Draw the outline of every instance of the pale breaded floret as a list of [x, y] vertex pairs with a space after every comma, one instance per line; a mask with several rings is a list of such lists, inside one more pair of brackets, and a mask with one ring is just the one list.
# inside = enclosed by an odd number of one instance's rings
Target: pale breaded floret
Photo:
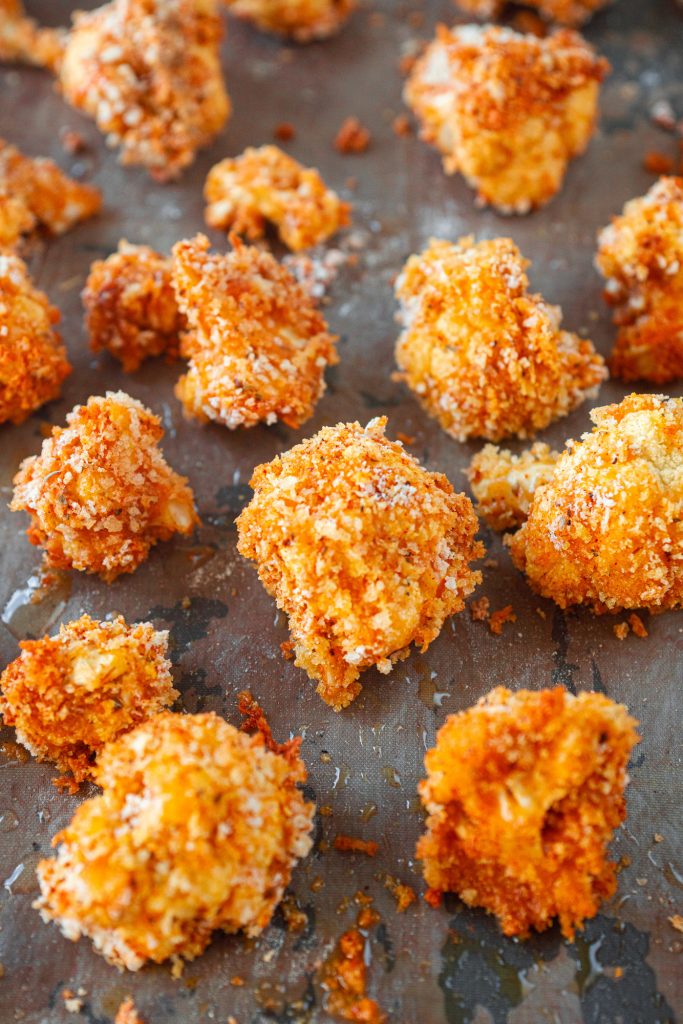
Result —
[[596, 353], [591, 342], [560, 328], [561, 310], [528, 291], [527, 263], [511, 239], [501, 238], [475, 243], [471, 237], [464, 237], [457, 244], [433, 239], [425, 251], [409, 258], [395, 286], [404, 328], [396, 347], [396, 359], [403, 379], [426, 409], [457, 440], [480, 437], [495, 441], [507, 436], [530, 437], [592, 396], [607, 375], [602, 358]]
[[10, 509], [27, 511], [32, 519], [26, 534], [32, 543], [44, 549], [46, 563], [53, 568], [70, 568], [96, 573], [109, 582], [122, 573], [134, 572], [157, 542], [169, 539], [175, 533], [190, 534], [198, 521], [192, 492], [185, 479], [169, 468], [157, 444], [164, 433], [159, 418], [123, 392], [108, 392], [106, 397], [91, 397], [85, 405], [76, 406], [67, 416], [66, 428], [54, 427], [51, 435], [43, 443], [41, 453], [24, 460], [14, 480], [14, 494]]
[[170, 662], [166, 658], [168, 633], [155, 631], [149, 622], [128, 626], [122, 617], [100, 623], [83, 614], [80, 619], [61, 626], [57, 636], [21, 642], [22, 654], [6, 668], [0, 679], [0, 709], [5, 725], [15, 726], [18, 741], [41, 761], [53, 761], [64, 772], [71, 772], [76, 783], [93, 777], [95, 761], [106, 744], [169, 706], [179, 695], [172, 685]]
[[635, 721], [624, 707], [595, 692], [573, 696], [561, 687], [537, 692], [522, 690], [516, 693], [499, 686], [469, 710], [449, 716], [425, 758], [427, 777], [418, 788], [428, 815], [427, 830], [416, 847], [427, 883], [435, 893], [456, 892], [466, 904], [483, 907], [497, 916], [504, 934], [526, 936], [531, 929], [545, 930], [557, 916], [563, 933], [569, 939], [616, 889], [615, 864], [606, 857], [613, 832], [625, 818], [625, 791], [629, 753], [638, 740]]
[[61, 58], [65, 37], [63, 30], [42, 28], [32, 19], [26, 16], [24, 6], [21, 0], [0, 0], [0, 61], [17, 61], [54, 69]]
[[188, 372], [179, 381], [175, 389], [187, 416], [221, 423], [231, 429], [281, 421], [296, 429], [313, 414], [315, 404], [325, 390], [324, 368], [337, 362], [335, 341], [311, 298], [286, 268], [278, 263], [269, 253], [244, 245], [235, 237], [233, 251], [227, 254], [211, 254], [207, 237], [199, 236], [177, 244], [173, 251], [173, 281], [179, 308], [187, 317], [188, 331], [182, 337], [181, 354], [190, 361]]
[[179, 311], [172, 282], [171, 261], [147, 246], [130, 244], [124, 240], [119, 243], [118, 250], [105, 260], [93, 262], [82, 296], [91, 348], [95, 351], [106, 350], [121, 362], [125, 372], [136, 371], [145, 359], [165, 353], [172, 355], [177, 351], [180, 333], [186, 328], [185, 318]]
[[423, 652], [438, 635], [446, 619], [463, 608], [464, 600], [481, 580], [481, 573], [472, 570], [469, 563], [483, 555], [483, 546], [475, 540], [478, 524], [468, 497], [455, 493], [445, 476], [428, 472], [397, 443], [384, 437], [386, 419], [381, 418], [363, 428], [357, 423], [328, 427], [271, 462], [257, 467], [250, 483], [256, 493], [238, 519], [238, 551], [256, 562], [260, 579], [288, 616], [296, 663], [318, 684], [318, 694], [337, 711], [346, 706], [360, 693], [359, 673], [373, 665], [384, 675], [416, 645]]
[[542, 39], [500, 27], [467, 25], [451, 30], [439, 25], [437, 35], [416, 64], [405, 87], [404, 98], [422, 123], [422, 137], [441, 151], [446, 173], [461, 172], [470, 185], [477, 189], [478, 202], [495, 206], [500, 212], [522, 214], [549, 201], [561, 187], [569, 160], [585, 150], [595, 127], [599, 85], [610, 67], [577, 33], [564, 29]]
[[306, 781], [306, 768], [295, 750], [288, 756], [265, 749], [263, 738], [242, 733], [212, 713], [191, 715], [162, 713], [107, 746], [96, 763], [95, 778], [104, 793], [80, 805], [70, 825], [53, 839], [59, 853], [37, 865], [42, 895], [35, 904], [45, 921], [56, 921], [67, 938], [74, 940], [85, 934], [109, 963], [135, 971], [151, 960], [158, 963], [172, 957], [191, 960], [204, 951], [215, 929], [257, 935], [266, 927], [290, 880], [294, 864], [310, 851], [314, 805], [305, 801], [297, 784]]
[[271, 222], [276, 228], [283, 243], [293, 251], [299, 251], [322, 242], [349, 223], [349, 205], [341, 201], [336, 193], [326, 187], [317, 170], [303, 166], [276, 146], [267, 145], [259, 148], [248, 148], [239, 157], [225, 159], [212, 167], [206, 179], [204, 194], [207, 204], [204, 218], [210, 227], [235, 231], [251, 240], [259, 239], [264, 235], [266, 222]]
[[33, 285], [25, 263], [15, 254], [0, 251], [0, 423], [8, 421], [20, 423], [39, 407], [60, 395], [62, 382], [72, 372], [66, 350], [55, 327], [60, 318], [59, 311], [49, 303], [47, 296]]
[[356, 6], [356, 0], [223, 0], [231, 13], [252, 23], [264, 31], [290, 37], [299, 42], [306, 42], [327, 37], [337, 32]]
[[678, 608], [683, 604], [683, 399], [652, 395], [630, 395], [620, 403], [591, 411], [596, 427], [578, 442], [570, 442], [558, 461], [550, 482], [536, 490], [526, 522], [508, 541], [513, 561], [526, 576], [533, 589], [564, 608], [584, 603], [598, 613], [641, 608], [654, 612]]
[[[595, 12], [614, 0], [518, 0], [526, 7], [534, 8], [543, 19], [574, 27], [580, 26], [590, 19]], [[464, 11], [474, 14], [479, 17], [494, 20], [502, 15], [507, 5], [507, 0], [455, 0], [458, 7]]]
[[198, 149], [207, 145], [222, 128], [231, 110], [222, 75], [219, 52], [222, 29], [214, 0], [114, 0], [93, 11], [76, 13], [59, 70], [59, 85], [67, 101], [93, 118], [109, 145], [121, 147], [120, 160], [124, 165], [143, 164], [157, 181], [175, 178], [193, 160]]
[[548, 482], [551, 478], [560, 453], [550, 449], [547, 444], [537, 442], [529, 449], [518, 455], [490, 444], [485, 446], [470, 462], [467, 473], [471, 489], [477, 502], [476, 511], [492, 529], [500, 531], [513, 529], [521, 525], [527, 518], [534, 493], [537, 487]]
[[615, 307], [614, 321], [618, 328], [617, 341], [610, 363], [613, 374], [627, 381], [642, 379], [657, 383], [664, 383], [683, 376], [683, 178], [661, 177], [645, 196], [629, 201], [620, 216], [599, 233], [596, 266], [606, 279], [605, 300]]

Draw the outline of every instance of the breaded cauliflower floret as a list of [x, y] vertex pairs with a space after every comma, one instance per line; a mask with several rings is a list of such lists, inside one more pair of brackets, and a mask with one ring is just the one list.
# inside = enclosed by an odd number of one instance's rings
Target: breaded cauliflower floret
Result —
[[595, 128], [599, 85], [610, 67], [577, 33], [564, 29], [542, 39], [500, 27], [467, 25], [451, 30], [439, 25], [437, 35], [416, 64], [405, 87], [404, 98], [422, 123], [422, 137], [441, 151], [446, 173], [460, 171], [477, 193], [478, 202], [495, 206], [500, 212], [522, 214], [549, 201], [561, 187], [569, 160], [584, 151]]
[[96, 573], [109, 582], [122, 573], [134, 572], [157, 542], [169, 539], [175, 533], [190, 534], [198, 521], [191, 489], [186, 480], [169, 468], [157, 444], [164, 433], [159, 418], [123, 392], [108, 392], [106, 397], [91, 397], [85, 405], [76, 406], [67, 416], [66, 428], [54, 427], [51, 435], [43, 443], [41, 453], [24, 460], [14, 480], [14, 495], [10, 509], [27, 511], [32, 518], [27, 533], [30, 542], [45, 549], [45, 562], [53, 568], [70, 568]]
[[238, 551], [256, 562], [260, 579], [288, 616], [296, 664], [318, 683], [318, 694], [337, 711], [346, 706], [360, 693], [359, 673], [372, 665], [386, 675], [396, 662], [408, 655], [411, 643], [424, 651], [438, 635], [446, 619], [463, 608], [465, 599], [482, 578], [468, 563], [482, 556], [484, 547], [474, 539], [478, 524], [468, 497], [455, 493], [445, 476], [428, 472], [397, 443], [384, 437], [386, 419], [381, 418], [363, 428], [357, 423], [328, 427], [269, 463], [257, 467], [251, 481], [255, 496], [238, 518]]
[[[526, 7], [531, 7], [537, 10], [540, 16], [547, 20], [574, 27], [582, 25], [591, 18], [595, 12], [614, 0], [518, 0]], [[499, 18], [503, 13], [507, 5], [507, 0], [455, 0], [457, 6], [464, 11], [486, 19], [493, 20]]]
[[60, 320], [59, 311], [49, 303], [47, 296], [33, 285], [25, 263], [15, 254], [0, 251], [0, 423], [8, 421], [20, 423], [39, 407], [60, 395], [62, 382], [72, 372], [66, 350], [54, 325]]
[[118, 250], [105, 260], [93, 262], [82, 296], [91, 348], [95, 351], [105, 349], [122, 362], [124, 372], [136, 371], [145, 359], [167, 352], [172, 355], [178, 347], [180, 333], [186, 326], [184, 317], [179, 311], [172, 282], [171, 261], [147, 246], [130, 244], [124, 240], [119, 243]]
[[657, 383], [664, 383], [683, 376], [683, 178], [662, 177], [645, 196], [627, 202], [622, 214], [599, 233], [596, 266], [606, 279], [605, 300], [615, 307], [614, 321], [618, 328], [617, 341], [610, 363], [613, 374], [627, 381], [642, 379]]
[[284, 244], [293, 251], [299, 251], [322, 242], [349, 223], [349, 205], [341, 201], [336, 193], [326, 187], [317, 170], [303, 166], [276, 146], [268, 145], [258, 148], [248, 148], [239, 157], [225, 159], [212, 167], [207, 177], [204, 192], [207, 204], [205, 215], [207, 225], [214, 228], [232, 230], [254, 241], [264, 235], [266, 221], [272, 222]]
[[458, 441], [477, 436], [496, 441], [506, 436], [529, 437], [594, 395], [607, 374], [602, 360], [590, 342], [560, 328], [561, 310], [546, 303], [540, 295], [528, 293], [527, 263], [511, 239], [502, 238], [475, 243], [469, 236], [454, 244], [433, 239], [423, 253], [409, 258], [396, 284], [404, 329], [397, 343], [396, 358], [402, 377], [429, 413]]
[[325, 390], [324, 367], [337, 362], [334, 337], [328, 333], [325, 321], [302, 286], [268, 253], [242, 244], [236, 236], [232, 253], [210, 254], [208, 238], [199, 236], [177, 244], [173, 251], [173, 280], [179, 307], [186, 316], [189, 330], [182, 338], [181, 354], [190, 360], [188, 373], [180, 379], [175, 390], [188, 416], [221, 423], [230, 428], [280, 421], [296, 429], [313, 414], [314, 406]]
[[614, 830], [625, 818], [624, 792], [630, 751], [639, 740], [635, 721], [622, 706], [597, 693], [570, 694], [561, 687], [537, 692], [522, 690], [516, 693], [499, 686], [469, 710], [449, 716], [424, 760], [428, 776], [418, 787], [428, 814], [427, 831], [416, 846], [427, 883], [435, 892], [456, 892], [467, 905], [480, 906], [497, 915], [504, 934], [525, 936], [532, 929], [545, 930], [557, 916], [563, 933], [569, 939], [616, 889], [615, 864], [607, 859], [607, 848]]
[[290, 37], [299, 42], [306, 42], [327, 37], [337, 32], [356, 6], [356, 0], [223, 0], [234, 15], [253, 23], [261, 30]]
[[584, 603], [598, 613], [640, 608], [655, 612], [680, 607], [683, 602], [683, 399], [649, 395], [631, 395], [618, 404], [592, 410], [591, 417], [597, 426], [578, 442], [568, 442], [549, 483], [536, 489], [526, 523], [508, 541], [513, 560], [534, 589], [563, 608]]
[[305, 802], [297, 784], [306, 780], [306, 768], [297, 754], [287, 756], [265, 749], [262, 736], [249, 737], [213, 714], [186, 715], [165, 712], [106, 746], [98, 761], [94, 776], [104, 793], [79, 806], [70, 825], [52, 840], [59, 845], [58, 855], [37, 865], [42, 895], [35, 904], [45, 921], [56, 920], [65, 936], [73, 941], [85, 934], [109, 963], [135, 971], [151, 960], [158, 963], [171, 957], [191, 960], [204, 951], [215, 929], [258, 935], [268, 923], [288, 884], [296, 861], [308, 854], [314, 805]]
[[539, 485], [547, 483], [551, 478], [560, 453], [550, 449], [547, 444], [537, 442], [529, 449], [518, 455], [489, 444], [473, 457], [466, 472], [472, 491], [477, 502], [476, 511], [491, 528], [500, 531], [514, 529], [526, 520], [534, 492]]
[[47, 29], [38, 26], [34, 20], [26, 16], [22, 0], [0, 0], [0, 61], [18, 61], [37, 65], [43, 67], [54, 68], [61, 58], [64, 42], [64, 34], [62, 30]]
[[40, 760], [54, 761], [63, 772], [71, 772], [76, 783], [93, 778], [94, 764], [104, 745], [171, 705], [179, 693], [172, 686], [170, 663], [166, 658], [167, 633], [155, 631], [149, 622], [128, 626], [122, 617], [99, 623], [84, 614], [80, 619], [61, 626], [57, 636], [21, 642], [22, 654], [6, 668], [0, 679], [0, 709], [6, 725], [15, 727], [18, 741]]

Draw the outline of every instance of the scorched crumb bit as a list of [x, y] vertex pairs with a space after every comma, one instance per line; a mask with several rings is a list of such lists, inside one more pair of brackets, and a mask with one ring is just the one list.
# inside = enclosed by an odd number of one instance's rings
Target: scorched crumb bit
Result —
[[560, 453], [549, 448], [547, 444], [537, 442], [529, 449], [517, 455], [493, 445], [487, 445], [472, 459], [466, 472], [472, 491], [477, 502], [476, 511], [492, 529], [499, 531], [511, 530], [521, 525], [527, 518], [534, 493], [537, 487], [548, 482], [552, 477]]
[[82, 296], [91, 348], [95, 351], [106, 350], [121, 362], [125, 372], [136, 371], [145, 359], [165, 353], [172, 355], [178, 349], [180, 332], [186, 327], [185, 317], [179, 311], [172, 282], [171, 261], [147, 246], [130, 244], [122, 239], [117, 250], [105, 260], [93, 262]]
[[263, 31], [291, 37], [298, 42], [306, 42], [327, 37], [337, 32], [356, 6], [356, 0], [223, 0], [231, 13], [254, 24]]
[[[579, 26], [588, 21], [595, 12], [614, 0], [523, 0], [525, 6], [536, 8], [543, 19], [570, 26]], [[455, 0], [456, 4], [464, 11], [486, 19], [497, 19], [502, 15], [507, 4], [507, 0]]]
[[133, 999], [129, 997], [120, 1005], [115, 1019], [114, 1024], [145, 1024], [142, 1018], [139, 1014], [135, 1006]]
[[628, 715], [626, 708], [597, 693], [568, 694], [562, 687], [536, 692], [524, 690], [514, 693], [499, 686], [466, 712], [450, 715], [425, 759], [427, 777], [418, 788], [428, 814], [426, 834], [418, 841], [417, 856], [422, 861], [425, 878], [433, 893], [456, 892], [467, 905], [483, 907], [497, 916], [504, 934], [526, 936], [531, 929], [544, 930], [558, 916], [563, 934], [569, 939], [616, 889], [615, 864], [607, 859], [607, 848], [614, 830], [625, 818], [624, 794], [630, 750], [639, 740], [636, 721]]
[[86, 935], [110, 964], [136, 971], [148, 961], [191, 960], [204, 951], [215, 929], [258, 935], [269, 922], [290, 880], [294, 864], [309, 852], [314, 805], [305, 801], [297, 784], [305, 782], [306, 770], [300, 758], [293, 763], [266, 749], [260, 736], [248, 737], [212, 713], [191, 715], [162, 713], [106, 746], [95, 769], [95, 780], [104, 791], [78, 808], [70, 825], [52, 840], [59, 848], [55, 858], [43, 860], [37, 867], [42, 894], [35, 904], [45, 921], [55, 920], [69, 940]]
[[599, 233], [596, 267], [606, 279], [604, 298], [615, 308], [614, 321], [618, 329], [616, 345], [610, 362], [611, 372], [627, 381], [642, 379], [657, 383], [664, 383], [683, 376], [683, 178], [663, 177], [644, 196], [627, 202], [622, 214]]
[[204, 421], [217, 421], [231, 429], [281, 421], [295, 429], [308, 419], [325, 389], [324, 368], [337, 362], [335, 338], [329, 334], [323, 317], [295, 278], [267, 252], [242, 244], [235, 235], [233, 252], [219, 255], [209, 253], [209, 241], [202, 235], [174, 246], [172, 274], [178, 305], [187, 318], [188, 330], [182, 337], [181, 354], [190, 361], [188, 371], [175, 388], [187, 416]]
[[433, 239], [425, 251], [409, 258], [395, 286], [404, 329], [396, 345], [396, 359], [403, 379], [429, 413], [458, 441], [479, 436], [493, 441], [509, 435], [528, 437], [575, 409], [585, 399], [593, 396], [607, 375], [602, 358], [595, 351], [591, 342], [560, 328], [561, 310], [528, 291], [526, 269], [529, 265], [511, 239], [501, 238], [475, 243], [472, 237], [463, 237], [457, 244]]
[[335, 139], [334, 145], [337, 150], [343, 154], [360, 153], [365, 152], [369, 146], [371, 141], [371, 136], [369, 130], [362, 125], [358, 118], [354, 117], [348, 117], [343, 122]]
[[28, 512], [32, 520], [27, 532], [30, 542], [44, 549], [46, 565], [56, 568], [70, 568], [96, 573], [109, 582], [122, 573], [132, 572], [145, 560], [152, 546], [176, 533], [189, 534], [198, 521], [192, 493], [185, 479], [169, 468], [158, 445], [163, 433], [159, 418], [123, 392], [108, 392], [106, 397], [91, 397], [86, 404], [77, 406], [68, 414], [66, 428], [54, 427], [50, 436], [43, 442], [41, 453], [24, 460], [14, 480], [15, 487], [11, 510]]
[[19, 424], [39, 407], [60, 395], [62, 382], [72, 371], [61, 338], [54, 326], [60, 319], [59, 311], [49, 303], [46, 295], [34, 287], [25, 264], [17, 255], [0, 252], [0, 424], [9, 421]]
[[6, 725], [15, 727], [18, 741], [40, 760], [53, 761], [64, 772], [71, 772], [76, 784], [93, 777], [94, 763], [105, 743], [116, 738], [170, 705], [178, 695], [172, 684], [170, 664], [166, 657], [167, 633], [155, 631], [149, 622], [128, 626], [121, 616], [112, 621], [97, 622], [86, 616], [62, 626], [56, 636], [21, 642], [22, 654], [6, 668], [0, 679], [0, 711]]
[[536, 489], [527, 520], [518, 532], [507, 539], [513, 560], [535, 590], [564, 608], [583, 603], [598, 613], [644, 608], [654, 612], [677, 608], [683, 601], [683, 400], [654, 395], [630, 395], [620, 403], [591, 411], [595, 428], [576, 443], [570, 441], [557, 463], [550, 482]]
[[477, 521], [468, 497], [455, 493], [444, 475], [429, 473], [397, 443], [384, 437], [386, 418], [378, 419], [362, 428], [357, 422], [328, 427], [271, 462], [257, 467], [251, 481], [255, 496], [238, 518], [238, 551], [256, 562], [261, 582], [288, 616], [296, 664], [318, 683], [318, 694], [337, 711], [346, 706], [360, 693], [359, 673], [373, 665], [384, 675], [416, 645], [423, 651], [437, 637], [446, 619], [464, 608], [464, 600], [481, 580], [481, 574], [470, 569], [470, 562], [484, 555], [483, 546], [475, 540]]
[[371, 857], [375, 857], [379, 848], [379, 844], [374, 841], [362, 839], [343, 834], [339, 834], [335, 836], [333, 844], [334, 848], [341, 852], [354, 852], [363, 853]]
[[405, 87], [404, 98], [422, 123], [422, 137], [441, 151], [446, 173], [460, 171], [471, 186], [477, 189], [479, 203], [494, 205], [500, 212], [522, 214], [549, 201], [560, 190], [569, 160], [584, 151], [595, 128], [599, 85], [610, 68], [577, 33], [564, 29], [542, 39], [530, 34], [523, 35], [506, 28], [470, 25], [449, 29], [439, 25], [436, 38], [416, 63]]
[[283, 243], [293, 251], [302, 251], [324, 241], [349, 223], [350, 205], [341, 201], [335, 192], [327, 188], [316, 169], [304, 167], [276, 146], [267, 145], [259, 148], [248, 147], [239, 157], [225, 159], [212, 167], [206, 179], [204, 196], [207, 203], [205, 217], [207, 225], [214, 228], [232, 230], [252, 240], [262, 238], [267, 220], [275, 226]]

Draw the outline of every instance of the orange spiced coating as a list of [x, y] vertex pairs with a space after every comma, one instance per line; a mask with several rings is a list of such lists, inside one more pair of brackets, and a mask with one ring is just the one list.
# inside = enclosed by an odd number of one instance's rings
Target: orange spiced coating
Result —
[[8, 422], [20, 423], [42, 405], [60, 396], [62, 381], [72, 372], [66, 350], [55, 327], [60, 318], [59, 311], [50, 304], [46, 296], [33, 285], [25, 263], [15, 254], [0, 251], [0, 423]]
[[307, 776], [300, 756], [285, 756], [265, 749], [262, 735], [249, 737], [212, 713], [191, 715], [163, 713], [106, 746], [97, 763], [95, 779], [104, 792], [79, 806], [70, 825], [52, 840], [59, 847], [57, 855], [38, 864], [41, 895], [36, 904], [44, 920], [57, 922], [66, 938], [74, 940], [85, 934], [109, 963], [135, 971], [149, 961], [159, 963], [172, 957], [192, 960], [204, 951], [215, 929], [257, 935], [266, 927], [290, 880], [295, 863], [310, 851], [314, 805], [305, 801], [298, 786]]
[[534, 589], [563, 608], [584, 603], [598, 613], [641, 608], [654, 612], [678, 608], [683, 604], [683, 400], [653, 395], [631, 395], [618, 404], [592, 410], [591, 417], [597, 426], [579, 442], [569, 442], [548, 483], [536, 490], [526, 522], [508, 541], [513, 560]]
[[446, 173], [460, 172], [477, 192], [478, 203], [495, 206], [500, 212], [522, 214], [549, 201], [560, 190], [569, 160], [584, 151], [595, 128], [599, 86], [610, 67], [577, 33], [563, 29], [545, 38], [519, 34], [505, 27], [467, 25], [451, 30], [439, 25], [436, 37], [416, 63], [406, 85], [403, 97], [422, 123], [422, 137], [441, 151]]
[[628, 381], [643, 379], [655, 383], [665, 383], [683, 376], [683, 178], [661, 177], [645, 196], [629, 201], [620, 216], [599, 233], [596, 267], [606, 279], [605, 298], [615, 308], [614, 321], [618, 329], [616, 345], [609, 364], [614, 375]]
[[106, 350], [122, 363], [125, 372], [134, 372], [146, 358], [177, 350], [180, 332], [185, 328], [185, 319], [178, 309], [172, 282], [171, 261], [147, 246], [130, 244], [122, 239], [117, 251], [105, 260], [93, 262], [82, 296], [91, 348], [95, 351]]
[[188, 372], [179, 380], [176, 390], [187, 416], [221, 423], [231, 429], [281, 421], [296, 429], [313, 414], [315, 404], [325, 390], [324, 367], [337, 362], [334, 337], [329, 334], [324, 320], [308, 294], [287, 269], [266, 252], [242, 244], [236, 236], [232, 253], [211, 255], [207, 238], [199, 235], [195, 239], [178, 243], [173, 249], [173, 281], [180, 310], [186, 315], [189, 330], [182, 337], [181, 354], [190, 361]]
[[532, 499], [537, 487], [548, 482], [552, 477], [560, 453], [549, 448], [547, 444], [537, 442], [529, 449], [517, 455], [489, 444], [473, 457], [467, 470], [470, 486], [477, 502], [476, 511], [491, 528], [500, 531], [513, 529], [521, 525], [528, 516]]
[[248, 148], [238, 157], [225, 159], [212, 167], [207, 177], [204, 192], [207, 204], [205, 215], [207, 225], [214, 228], [232, 230], [254, 241], [264, 235], [267, 221], [274, 225], [283, 243], [294, 252], [320, 244], [349, 223], [349, 205], [341, 201], [335, 192], [327, 188], [316, 169], [306, 168], [273, 144], [257, 148]]
[[[564, 25], [576, 27], [581, 25], [588, 21], [595, 12], [614, 0], [523, 0], [524, 6], [534, 8], [541, 17], [549, 21], [554, 21]], [[488, 20], [498, 19], [503, 13], [506, 6], [506, 0], [455, 0], [457, 6], [462, 10]]]
[[198, 521], [192, 493], [185, 479], [169, 468], [158, 445], [163, 433], [159, 418], [125, 393], [107, 393], [106, 397], [91, 397], [85, 405], [76, 406], [67, 416], [66, 428], [54, 427], [51, 436], [44, 440], [40, 454], [24, 460], [14, 480], [14, 495], [10, 509], [27, 511], [32, 519], [27, 532], [30, 542], [44, 549], [46, 564], [55, 568], [70, 568], [96, 573], [109, 582], [122, 573], [134, 572], [157, 542], [169, 539], [175, 533], [190, 534]]
[[71, 772], [76, 783], [93, 778], [94, 764], [104, 745], [172, 704], [178, 694], [172, 685], [170, 662], [166, 659], [167, 633], [155, 631], [149, 622], [128, 626], [122, 617], [100, 623], [85, 615], [79, 619], [62, 626], [56, 636], [21, 642], [22, 654], [6, 668], [0, 679], [0, 709], [6, 725], [15, 727], [18, 741], [41, 761], [52, 761], [64, 772]]
[[468, 497], [455, 493], [445, 476], [428, 472], [397, 443], [383, 436], [387, 420], [382, 417], [362, 428], [357, 422], [328, 427], [271, 462], [257, 467], [251, 481], [255, 496], [238, 518], [238, 551], [256, 562], [260, 579], [289, 619], [295, 662], [316, 682], [319, 695], [337, 711], [346, 706], [360, 693], [360, 672], [372, 666], [387, 675], [397, 661], [406, 657], [413, 643], [423, 652], [438, 635], [447, 618], [459, 611], [481, 577], [469, 564], [483, 554], [483, 546], [475, 540], [478, 524]]
[[582, 693], [575, 698], [561, 687], [537, 692], [522, 690], [516, 693], [499, 686], [472, 708], [449, 717], [424, 761], [428, 777], [420, 783], [419, 792], [428, 814], [426, 834], [418, 841], [417, 856], [422, 862], [425, 879], [433, 892], [456, 892], [467, 905], [483, 907], [497, 916], [504, 934], [526, 936], [531, 929], [544, 930], [558, 917], [563, 934], [569, 939], [616, 889], [615, 864], [607, 859], [607, 848], [615, 829], [625, 819], [625, 791], [629, 753], [638, 740], [635, 721], [626, 708], [597, 693]]
[[457, 244], [433, 239], [423, 253], [409, 258], [396, 284], [404, 329], [397, 343], [396, 358], [402, 377], [428, 412], [458, 441], [477, 436], [496, 441], [507, 436], [529, 437], [594, 395], [607, 374], [602, 360], [590, 342], [560, 328], [561, 310], [546, 303], [541, 296], [528, 292], [527, 263], [511, 239], [501, 238], [475, 243], [471, 237], [462, 238]]
[[286, 36], [303, 43], [327, 37], [337, 32], [356, 6], [356, 0], [223, 0], [226, 5], [234, 15], [252, 23], [263, 31]]

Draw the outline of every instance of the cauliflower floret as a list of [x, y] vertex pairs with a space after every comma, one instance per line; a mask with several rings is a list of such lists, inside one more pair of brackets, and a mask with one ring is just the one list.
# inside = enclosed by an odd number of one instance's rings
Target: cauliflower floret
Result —
[[299, 42], [306, 42], [327, 37], [337, 32], [356, 6], [356, 0], [223, 0], [233, 14], [253, 23], [261, 30], [290, 37]]
[[[581, 25], [590, 19], [595, 12], [614, 0], [520, 0], [526, 8], [531, 7], [537, 10], [540, 16], [547, 20], [574, 27]], [[458, 7], [467, 12], [482, 18], [493, 20], [498, 18], [503, 14], [507, 4], [507, 0], [455, 0]]]
[[550, 449], [547, 444], [537, 442], [529, 449], [518, 455], [493, 445], [487, 445], [471, 460], [467, 474], [472, 491], [477, 502], [476, 511], [491, 528], [500, 531], [512, 529], [522, 524], [527, 518], [534, 493], [537, 487], [548, 482], [552, 477], [560, 453]]

